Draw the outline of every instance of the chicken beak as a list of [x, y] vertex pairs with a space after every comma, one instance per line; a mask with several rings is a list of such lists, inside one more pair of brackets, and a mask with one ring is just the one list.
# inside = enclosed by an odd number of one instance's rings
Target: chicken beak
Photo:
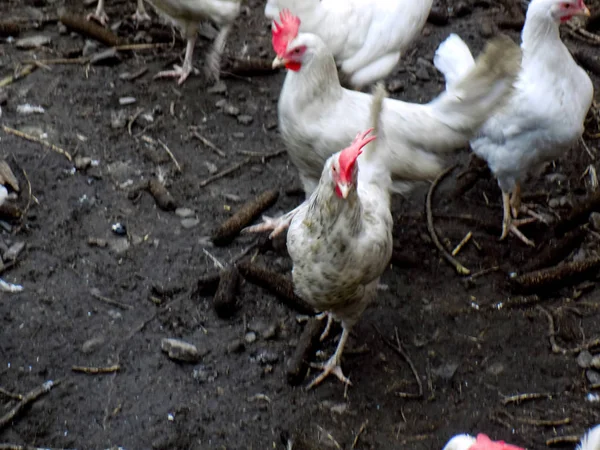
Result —
[[581, 2], [581, 4], [582, 8], [579, 11], [578, 15], [588, 17], [592, 16], [591, 15], [590, 11], [586, 5]]
[[350, 191], [350, 185], [345, 183], [339, 183], [338, 186], [339, 189], [343, 199], [346, 199]]
[[284, 59], [278, 56], [273, 60], [272, 64], [272, 68], [275, 69], [285, 67], [285, 63], [286, 63]]

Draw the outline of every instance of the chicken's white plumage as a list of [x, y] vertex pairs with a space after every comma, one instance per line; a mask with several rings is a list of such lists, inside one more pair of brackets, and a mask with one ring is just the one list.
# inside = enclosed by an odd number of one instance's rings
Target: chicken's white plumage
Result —
[[349, 84], [356, 88], [360, 88], [382, 79], [389, 75], [404, 53], [421, 32], [432, 6], [432, 0], [408, 0], [386, 1], [360, 0], [268, 0], [265, 9], [265, 17], [275, 20], [285, 7], [301, 19], [300, 32], [316, 34], [323, 40], [334, 57], [341, 73], [348, 77]]
[[577, 450], [600, 450], [600, 425], [596, 425], [596, 426], [588, 431], [581, 440], [580, 444], [578, 445]]

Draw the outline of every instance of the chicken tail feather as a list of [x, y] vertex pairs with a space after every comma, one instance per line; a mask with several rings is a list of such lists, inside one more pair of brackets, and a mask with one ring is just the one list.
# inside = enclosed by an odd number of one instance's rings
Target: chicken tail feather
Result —
[[453, 33], [440, 44], [435, 53], [433, 62], [435, 67], [444, 75], [446, 83], [446, 90], [450, 90], [465, 74], [475, 66], [475, 61], [468, 47], [462, 39], [457, 34]]

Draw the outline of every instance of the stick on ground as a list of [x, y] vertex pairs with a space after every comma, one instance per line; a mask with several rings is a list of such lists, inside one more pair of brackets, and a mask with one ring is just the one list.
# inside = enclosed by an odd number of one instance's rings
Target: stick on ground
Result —
[[108, 46], [113, 47], [125, 44], [123, 40], [109, 30], [98, 25], [91, 21], [85, 20], [85, 18], [68, 15], [61, 15], [59, 19], [67, 28], [73, 31], [96, 40]]
[[288, 361], [286, 373], [288, 383], [293, 386], [297, 386], [304, 380], [309, 369], [309, 363], [313, 358], [320, 344], [320, 337], [324, 329], [325, 321], [314, 318], [310, 318], [305, 326], [294, 352]]
[[34, 389], [25, 395], [24, 395], [22, 400], [4, 415], [0, 419], [0, 430], [4, 429], [9, 423], [13, 421], [24, 408], [35, 401], [42, 396], [48, 393], [53, 388], [61, 383], [60, 379], [56, 381], [49, 380], [40, 386]]
[[221, 271], [219, 284], [213, 300], [213, 305], [218, 316], [223, 319], [231, 317], [236, 312], [237, 296], [240, 278], [240, 274], [238, 270], [235, 266], [230, 266]]
[[470, 270], [465, 267], [446, 250], [440, 242], [435, 230], [433, 222], [432, 201], [433, 194], [437, 186], [456, 166], [456, 164], [441, 173], [432, 183], [428, 192], [426, 200], [427, 227], [434, 243], [446, 261], [455, 268], [456, 271], [461, 275], [470, 275]]
[[2, 127], [5, 132], [42, 145], [47, 148], [66, 157], [70, 161], [72, 161], [72, 157], [68, 152], [61, 148], [55, 145], [43, 140], [37, 138], [31, 135], [27, 134], [15, 129], [3, 125]]

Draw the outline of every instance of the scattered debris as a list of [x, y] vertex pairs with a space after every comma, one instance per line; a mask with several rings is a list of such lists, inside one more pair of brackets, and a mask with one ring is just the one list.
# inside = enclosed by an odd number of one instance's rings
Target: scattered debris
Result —
[[105, 374], [112, 373], [116, 372], [120, 370], [120, 366], [118, 364], [107, 367], [92, 367], [76, 366], [72, 366], [71, 370], [75, 372], [79, 372], [87, 374], [94, 374], [92, 375], [101, 374]]
[[1, 430], [14, 420], [22, 410], [23, 410], [32, 403], [42, 396], [48, 393], [53, 388], [59, 385], [62, 382], [59, 380], [55, 381], [49, 380], [44, 383], [23, 396], [22, 400], [4, 415], [0, 419], [0, 430]]
[[580, 261], [572, 262], [559, 264], [559, 265], [522, 274], [511, 278], [511, 282], [516, 289], [526, 292], [534, 291], [538, 293], [542, 291], [550, 291], [555, 292], [558, 288], [573, 284], [587, 278], [590, 274], [600, 269], [600, 257], [593, 257]]
[[223, 246], [228, 244], [248, 225], [254, 220], [264, 211], [274, 204], [278, 200], [279, 192], [274, 190], [269, 190], [243, 205], [235, 214], [217, 228], [211, 239], [215, 246]]
[[119, 236], [126, 236], [127, 234], [127, 229], [125, 225], [119, 222], [115, 223], [111, 226], [111, 231], [115, 234]]
[[169, 338], [163, 338], [161, 342], [161, 348], [163, 352], [167, 353], [170, 358], [176, 361], [195, 363], [208, 353], [207, 351], [202, 352], [194, 345], [188, 343], [181, 340]]
[[70, 161], [72, 161], [72, 157], [68, 152], [61, 148], [57, 146], [46, 141], [42, 140], [30, 135], [4, 125], [3, 124], [2, 128], [6, 133], [11, 134], [42, 145], [66, 157]]
[[45, 113], [45, 109], [44, 108], [40, 106], [36, 106], [29, 104], [21, 104], [23, 105], [18, 105], [16, 111], [20, 114], [25, 114], [23, 115], [38, 113], [36, 114], [41, 114]]
[[161, 182], [157, 178], [153, 178], [148, 181], [147, 188], [149, 192], [153, 197], [160, 208], [165, 211], [173, 211], [177, 209], [177, 204], [169, 192]]
[[310, 367], [310, 362], [314, 357], [317, 350], [320, 344], [320, 337], [324, 330], [325, 326], [325, 321], [314, 318], [310, 318], [307, 322], [294, 352], [287, 363], [286, 375], [288, 383], [293, 386], [301, 384], [307, 374]]
[[125, 310], [129, 310], [133, 309], [133, 306], [113, 300], [102, 295], [98, 288], [90, 288], [90, 294], [96, 299], [108, 304], [119, 308]]
[[125, 43], [123, 40], [109, 30], [91, 21], [86, 20], [84, 18], [68, 15], [61, 15], [59, 18], [60, 22], [65, 25], [69, 29], [83, 35], [94, 39], [108, 46], [114, 47]]
[[240, 278], [240, 274], [238, 270], [235, 266], [231, 266], [222, 270], [219, 276], [220, 278], [217, 290], [214, 297], [213, 304], [218, 316], [224, 319], [231, 317], [235, 313], [237, 300], [237, 294]]
[[0, 292], [15, 293], [16, 293], [20, 292], [24, 290], [24, 287], [20, 285], [14, 284], [7, 282], [0, 278]]
[[16, 48], [23, 50], [27, 50], [34, 49], [47, 45], [51, 44], [51, 37], [44, 35], [35, 35], [28, 37], [17, 39], [14, 44]]

